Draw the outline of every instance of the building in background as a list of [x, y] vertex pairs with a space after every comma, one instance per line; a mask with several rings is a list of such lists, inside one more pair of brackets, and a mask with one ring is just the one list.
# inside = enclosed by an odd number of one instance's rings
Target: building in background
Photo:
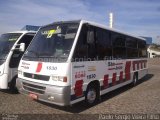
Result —
[[41, 27], [39, 26], [27, 25], [25, 25], [21, 30], [34, 31], [39, 31], [37, 30]]
[[152, 43], [152, 37], [145, 37], [141, 36], [145, 39], [146, 39], [146, 41], [147, 45], [151, 45]]
[[149, 45], [147, 49], [149, 59], [150, 58], [156, 58], [156, 57], [160, 58], [160, 45], [156, 44], [153, 44]]
[[153, 37], [144, 37], [142, 38], [146, 39], [147, 46], [148, 58], [151, 58], [160, 57], [160, 45], [159, 44], [155, 44], [151, 41], [153, 41], [152, 38]]

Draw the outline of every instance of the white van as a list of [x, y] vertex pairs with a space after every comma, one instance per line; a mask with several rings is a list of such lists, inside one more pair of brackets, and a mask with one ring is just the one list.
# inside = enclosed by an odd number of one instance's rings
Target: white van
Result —
[[0, 37], [0, 89], [7, 89], [9, 88], [12, 92], [16, 90], [15, 87], [16, 80], [17, 76], [17, 69], [21, 58], [24, 52], [30, 43], [36, 33], [35, 31], [14, 31], [16, 32], [11, 32], [2, 34]]

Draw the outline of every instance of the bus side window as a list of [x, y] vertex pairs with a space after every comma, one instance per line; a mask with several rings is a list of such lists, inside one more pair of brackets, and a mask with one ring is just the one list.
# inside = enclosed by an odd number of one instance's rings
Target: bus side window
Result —
[[138, 45], [139, 57], [147, 57], [146, 43], [145, 41], [139, 40], [138, 43]]
[[25, 50], [26, 50], [32, 40], [34, 36], [35, 35], [24, 35], [22, 39], [18, 42], [18, 44], [23, 43], [25, 43]]
[[73, 57], [73, 60], [71, 61], [77, 61], [75, 62], [82, 61], [93, 61], [96, 57], [96, 49], [95, 34], [95, 28], [92, 26], [91, 26], [84, 24], [82, 27], [78, 40], [76, 46]]
[[125, 36], [119, 33], [113, 32], [112, 31], [111, 37], [112, 41], [112, 45], [116, 47], [125, 47]]
[[[16, 51], [17, 50], [13, 51], [13, 53], [11, 57], [11, 59], [9, 65], [10, 68], [17, 68], [19, 64], [21, 58], [24, 52]], [[25, 50], [26, 50], [34, 36], [35, 35], [24, 35], [18, 43], [18, 44], [23, 43], [25, 43]]]
[[113, 48], [113, 58], [118, 59], [125, 59], [126, 57], [126, 53], [125, 40], [125, 36], [121, 34], [113, 32], [111, 35], [112, 42]]
[[75, 48], [72, 61], [77, 62], [84, 61], [85, 59], [86, 57], [87, 59], [87, 50], [88, 52], [87, 47], [88, 49], [87, 44], [87, 27], [85, 23], [82, 27], [82, 29], [81, 29], [79, 37]]
[[96, 36], [97, 50], [97, 56], [99, 60], [102, 60], [111, 59], [112, 55], [112, 46], [110, 36], [110, 32], [106, 30], [99, 28], [97, 28], [96, 31]]
[[126, 46], [127, 52], [126, 50], [127, 54], [127, 58], [129, 59], [133, 59], [138, 57], [138, 53], [137, 44], [137, 39], [134, 38], [129, 36], [126, 36]]
[[87, 57], [88, 61], [92, 61], [95, 60], [97, 52], [96, 49], [96, 43], [95, 39], [96, 41], [95, 31], [95, 27], [91, 26], [88, 27], [87, 35], [87, 39], [88, 53], [88, 59]]

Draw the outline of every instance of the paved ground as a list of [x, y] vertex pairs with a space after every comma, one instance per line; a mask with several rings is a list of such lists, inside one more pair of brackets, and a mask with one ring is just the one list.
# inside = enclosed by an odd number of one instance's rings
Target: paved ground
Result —
[[83, 103], [79, 103], [73, 106], [68, 108], [60, 107], [53, 105], [40, 102], [34, 101], [30, 99], [26, 96], [19, 94], [11, 94], [6, 91], [0, 91], [0, 114], [53, 114], [73, 114], [77, 113], [82, 114], [123, 114], [130, 113], [135, 114], [139, 113], [146, 114], [160, 114], [160, 60], [150, 60], [149, 63], [149, 73], [146, 78], [141, 81], [136, 87], [132, 88], [129, 86], [124, 87], [112, 92], [102, 96], [102, 100], [99, 104], [92, 107], [86, 107]]

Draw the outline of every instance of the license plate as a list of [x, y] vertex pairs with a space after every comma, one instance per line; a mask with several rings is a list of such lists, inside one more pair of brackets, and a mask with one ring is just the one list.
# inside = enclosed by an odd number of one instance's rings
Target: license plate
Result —
[[37, 98], [39, 97], [35, 94], [31, 93], [30, 92], [29, 97], [35, 100], [39, 99]]

